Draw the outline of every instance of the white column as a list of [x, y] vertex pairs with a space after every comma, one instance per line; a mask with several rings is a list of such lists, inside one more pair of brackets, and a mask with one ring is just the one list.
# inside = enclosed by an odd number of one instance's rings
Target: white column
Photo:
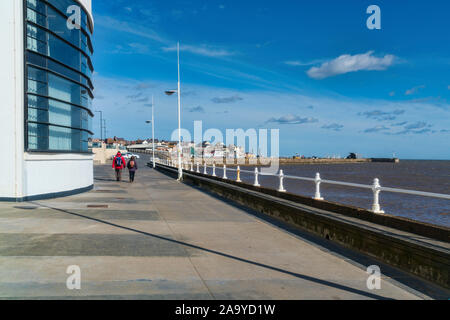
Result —
[[223, 179], [227, 179], [226, 170], [226, 166], [224, 163], [223, 168]]
[[321, 181], [320, 174], [318, 173], [316, 173], [315, 179], [315, 183], [316, 189], [314, 199], [317, 200], [325, 200], [321, 197], [320, 190], [320, 185]]
[[260, 187], [260, 185], [258, 179], [259, 171], [258, 173], [258, 169], [259, 168], [255, 167], [255, 174], [254, 172], [255, 177], [254, 184], [252, 185], [259, 187]]
[[383, 212], [385, 211], [381, 210], [379, 202], [379, 194], [381, 190], [381, 187], [379, 183], [379, 179], [377, 178], [375, 178], [372, 186], [373, 196], [374, 196], [372, 208], [372, 212], [377, 213], [385, 213]]
[[278, 191], [281, 192], [286, 192], [285, 188], [284, 190], [283, 181], [284, 177], [283, 170], [280, 170], [279, 177], [279, 187]]

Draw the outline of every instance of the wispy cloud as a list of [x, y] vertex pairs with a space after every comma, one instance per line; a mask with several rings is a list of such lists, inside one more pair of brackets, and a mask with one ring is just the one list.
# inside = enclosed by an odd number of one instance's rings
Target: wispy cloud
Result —
[[407, 129], [421, 129], [432, 125], [428, 125], [426, 122], [422, 121], [417, 121], [419, 122], [416, 122], [412, 124], [408, 125], [403, 128]]
[[97, 15], [96, 18], [96, 26], [100, 26], [106, 28], [120, 32], [124, 32], [130, 34], [131, 34], [152, 40], [161, 43], [168, 43], [169, 41], [154, 30], [150, 28], [144, 27], [140, 25], [112, 18], [107, 16], [103, 16]]
[[[191, 45], [181, 45], [180, 47], [180, 51], [191, 52], [189, 53], [210, 57], [223, 57], [232, 56], [236, 54], [235, 52], [226, 49], [208, 45], [197, 45], [199, 46]], [[162, 50], [166, 52], [175, 51], [177, 50], [176, 46], [171, 46], [169, 47], [163, 47]]]
[[[395, 135], [416, 134], [434, 133], [437, 132], [430, 129], [433, 125], [428, 123], [424, 121], [418, 121], [407, 125], [403, 125], [403, 130], [398, 132], [390, 133], [391, 134]], [[408, 123], [404, 122], [404, 124]]]
[[412, 88], [405, 91], [405, 95], [411, 95], [416, 93], [421, 89], [425, 88], [425, 85], [419, 85], [421, 86], [417, 86]]
[[390, 130], [390, 128], [383, 125], [379, 125], [371, 128], [368, 128], [363, 131], [366, 133], [374, 133], [382, 131]]
[[331, 123], [333, 124], [324, 125], [320, 128], [331, 130], [337, 131], [341, 131], [344, 127], [344, 125], [339, 124], [335, 123]]
[[317, 59], [318, 60], [306, 61], [301, 61], [297, 60], [289, 61], [285, 61], [284, 64], [292, 66], [308, 66], [317, 64], [325, 62], [323, 61], [325, 60], [321, 60]]
[[308, 76], [315, 79], [321, 79], [351, 72], [366, 70], [385, 70], [395, 62], [395, 56], [390, 54], [379, 58], [372, 55], [374, 51], [370, 51], [363, 54], [350, 55], [348, 54], [342, 55], [332, 60], [325, 62], [320, 66], [310, 68], [307, 72]]
[[135, 100], [141, 97], [144, 94], [141, 92], [137, 92], [139, 93], [135, 93], [127, 96], [127, 98]]
[[243, 98], [237, 95], [232, 95], [234, 96], [226, 97], [216, 97], [210, 100], [213, 102], [218, 104], [229, 103], [233, 103], [238, 101], [242, 101], [243, 99]]
[[142, 82], [144, 83], [141, 83], [137, 84], [134, 88], [137, 90], [143, 90], [151, 88], [154, 88], [155, 86], [154, 84], [148, 83]]
[[405, 114], [405, 110], [402, 110], [398, 109], [388, 112], [387, 112], [379, 110], [367, 111], [358, 113], [359, 116], [364, 116], [368, 118], [380, 121], [395, 120], [399, 114], [400, 115]]
[[203, 107], [201, 106], [196, 106], [198, 107], [193, 107], [189, 109], [189, 112], [194, 113], [205, 113], [205, 111]]
[[301, 124], [314, 123], [318, 122], [318, 119], [310, 117], [305, 117], [303, 118], [297, 115], [288, 114], [290, 115], [283, 116], [279, 118], [275, 118], [273, 117], [266, 121], [266, 123], [290, 124]]

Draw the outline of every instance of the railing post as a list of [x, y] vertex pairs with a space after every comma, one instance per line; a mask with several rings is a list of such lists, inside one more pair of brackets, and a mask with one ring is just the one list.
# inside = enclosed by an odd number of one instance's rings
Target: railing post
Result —
[[280, 170], [279, 177], [279, 187], [278, 191], [281, 192], [286, 192], [286, 190], [284, 188], [283, 183], [284, 177], [283, 170]]
[[226, 170], [226, 166], [224, 163], [223, 168], [223, 179], [227, 179]]
[[237, 177], [236, 181], [238, 182], [242, 182], [240, 178], [240, 166], [237, 166]]
[[254, 183], [253, 185], [257, 187], [261, 186], [260, 185], [258, 179], [259, 171], [258, 173], [258, 169], [259, 168], [255, 167], [255, 174], [254, 172], [255, 178]]
[[383, 212], [385, 211], [381, 210], [379, 202], [379, 194], [381, 190], [381, 187], [379, 183], [379, 179], [377, 178], [375, 178], [373, 183], [372, 188], [374, 198], [372, 208], [372, 212], [377, 213], [385, 213]]
[[191, 172], [194, 171], [193, 167], [193, 163], [194, 162], [190, 161], [190, 170]]
[[199, 164], [199, 163], [197, 160], [196, 167], [196, 172], [199, 173], [200, 173]]
[[204, 161], [203, 166], [204, 166], [203, 169], [203, 174], [205, 174], [206, 176], [207, 172], [207, 165], [206, 161]]
[[315, 180], [315, 185], [316, 187], [314, 199], [317, 200], [324, 200], [320, 193], [320, 187], [321, 181], [320, 174], [318, 173], [316, 173]]
[[216, 177], [215, 166], [215, 162], [213, 162], [213, 169], [212, 176], [215, 177]]

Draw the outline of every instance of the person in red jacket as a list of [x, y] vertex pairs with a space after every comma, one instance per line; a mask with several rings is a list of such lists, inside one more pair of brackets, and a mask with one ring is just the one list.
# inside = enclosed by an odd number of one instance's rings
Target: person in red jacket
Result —
[[112, 168], [115, 169], [116, 179], [117, 181], [121, 181], [121, 175], [122, 169], [126, 168], [126, 162], [124, 158], [119, 151], [115, 157], [113, 159]]

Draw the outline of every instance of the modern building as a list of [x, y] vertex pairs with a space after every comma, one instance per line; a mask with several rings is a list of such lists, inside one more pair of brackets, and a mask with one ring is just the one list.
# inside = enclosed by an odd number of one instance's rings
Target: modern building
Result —
[[91, 39], [93, 31], [93, 22], [91, 0], [0, 0], [0, 31], [2, 42], [0, 49], [0, 95], [1, 99], [0, 132], [1, 169], [0, 180], [0, 200], [13, 201], [21, 201], [62, 196], [89, 190], [93, 185], [93, 156], [88, 147], [88, 139], [92, 133], [91, 128], [93, 89], [91, 80], [93, 69], [91, 58], [93, 51]]

